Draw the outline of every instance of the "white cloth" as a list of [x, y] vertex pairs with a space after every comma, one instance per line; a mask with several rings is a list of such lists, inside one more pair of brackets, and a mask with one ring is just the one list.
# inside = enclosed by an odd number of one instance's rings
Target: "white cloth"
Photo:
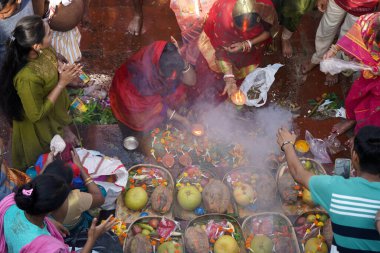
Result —
[[127, 170], [121, 161], [115, 158], [109, 157], [106, 156], [97, 151], [92, 150], [88, 150], [81, 148], [77, 148], [76, 150], [80, 158], [83, 165], [87, 169], [89, 173], [92, 178], [96, 178], [101, 176], [114, 175], [116, 176], [116, 180], [114, 183], [94, 180], [96, 184], [100, 185], [105, 188], [107, 194], [105, 199], [105, 203], [100, 207], [105, 210], [110, 210], [115, 209], [115, 201], [127, 184], [128, 180], [128, 172]]
[[52, 139], [50, 143], [50, 150], [53, 151], [54, 149], [54, 156], [55, 156], [59, 153], [63, 152], [66, 147], [66, 144], [62, 137], [59, 135], [55, 135]]
[[[336, 4], [334, 0], [329, 0], [327, 8], [319, 24], [316, 35], [315, 42], [315, 48], [316, 50], [312, 57], [311, 62], [318, 65], [323, 58], [324, 54], [328, 51], [334, 40], [337, 34], [340, 27], [340, 33], [339, 37], [343, 37], [354, 24], [358, 18], [348, 13]], [[343, 22], [341, 26], [340, 25]]]

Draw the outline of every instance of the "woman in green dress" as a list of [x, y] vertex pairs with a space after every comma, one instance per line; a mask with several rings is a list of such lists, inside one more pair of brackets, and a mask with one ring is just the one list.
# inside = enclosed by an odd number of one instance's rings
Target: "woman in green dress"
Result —
[[52, 138], [56, 133], [63, 136], [67, 142], [74, 144], [77, 140], [68, 126], [72, 121], [68, 113], [70, 103], [65, 86], [80, 74], [81, 69], [80, 65], [59, 64], [56, 53], [51, 47], [51, 31], [47, 22], [43, 21], [39, 16], [28, 16], [21, 19], [16, 26], [9, 41], [6, 59], [0, 74], [0, 93], [2, 97], [0, 104], [2, 111], [12, 125], [12, 161], [14, 167], [24, 169], [34, 164], [40, 154], [49, 152], [49, 145]]

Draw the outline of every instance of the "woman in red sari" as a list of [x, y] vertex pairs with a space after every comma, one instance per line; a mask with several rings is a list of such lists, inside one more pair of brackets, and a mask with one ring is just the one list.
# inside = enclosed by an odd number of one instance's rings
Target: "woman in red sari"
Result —
[[186, 100], [186, 85], [194, 85], [196, 80], [194, 71], [192, 67], [182, 59], [175, 44], [164, 41], [156, 41], [150, 45], [141, 49], [116, 71], [109, 93], [112, 111], [115, 116], [124, 127], [122, 127], [123, 135], [134, 135], [141, 136], [141, 133], [152, 129], [167, 119], [173, 119], [185, 125], [189, 125], [187, 119], [175, 112]]
[[333, 127], [333, 131], [339, 135], [342, 134], [355, 126], [355, 133], [364, 126], [369, 125], [380, 126], [380, 73], [379, 69], [380, 65], [380, 13], [373, 13], [361, 16], [358, 20], [345, 36], [340, 39], [337, 44], [332, 47], [325, 57], [326, 58], [334, 56], [340, 49], [361, 63], [373, 68], [373, 71], [363, 71], [360, 77], [353, 84], [345, 101], [347, 120]]
[[237, 89], [237, 83], [239, 83], [261, 63], [265, 48], [271, 40], [276, 30], [277, 24], [277, 15], [273, 3], [269, 0], [217, 0], [214, 4], [209, 13], [202, 32], [198, 41], [198, 46], [200, 53], [196, 66], [197, 75], [198, 79], [195, 88], [199, 94], [206, 92], [212, 88], [215, 96], [218, 93], [232, 95]]

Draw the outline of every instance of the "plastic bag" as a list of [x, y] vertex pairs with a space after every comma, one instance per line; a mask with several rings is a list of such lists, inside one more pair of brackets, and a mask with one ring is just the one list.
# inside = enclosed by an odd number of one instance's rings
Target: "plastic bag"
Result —
[[[279, 68], [283, 66], [282, 64], [273, 64], [268, 66], [264, 68], [258, 68], [248, 75], [243, 82], [240, 89], [245, 95], [247, 99], [245, 104], [248, 106], [262, 107], [266, 103], [267, 99], [267, 94], [269, 90], [275, 79], [274, 77]], [[250, 95], [249, 92], [253, 89], [255, 93], [259, 94], [257, 97], [249, 99]]]
[[345, 148], [338, 139], [336, 134], [333, 133], [327, 137], [325, 141], [328, 149], [328, 152], [332, 155], [334, 155], [344, 150], [345, 150]]
[[372, 70], [372, 68], [366, 65], [361, 64], [356, 62], [349, 61], [345, 61], [337, 58], [330, 58], [320, 62], [320, 68], [321, 72], [328, 73], [332, 75], [334, 75], [342, 72], [348, 70], [357, 71], [368, 70]]
[[309, 144], [311, 153], [314, 155], [314, 159], [319, 162], [323, 164], [326, 163], [330, 163], [332, 162], [329, 155], [327, 151], [327, 145], [325, 141], [321, 139], [317, 139], [313, 137], [309, 131], [306, 131], [305, 136], [305, 138], [308, 143]]

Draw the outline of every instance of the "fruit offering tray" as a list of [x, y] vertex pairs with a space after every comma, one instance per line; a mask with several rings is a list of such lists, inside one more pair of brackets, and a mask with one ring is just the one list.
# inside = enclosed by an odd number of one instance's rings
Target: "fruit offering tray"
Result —
[[278, 199], [277, 196], [277, 188], [275, 180], [271, 174], [264, 170], [260, 170], [253, 168], [240, 168], [229, 171], [224, 177], [223, 181], [229, 188], [232, 195], [234, 212], [240, 219], [255, 214], [260, 210], [265, 211], [272, 210], [277, 204]]
[[312, 252], [325, 253], [329, 252], [329, 247], [330, 249], [332, 243], [333, 237], [331, 221], [327, 213], [322, 211], [320, 212], [307, 212], [297, 217], [294, 222], [294, 227], [297, 237], [299, 243], [303, 252]]
[[237, 221], [232, 216], [217, 214], [208, 214], [196, 218], [190, 221], [185, 232], [185, 247], [187, 253], [245, 253], [246, 251], [244, 244], [244, 239], [241, 227]]
[[[312, 202], [311, 193], [305, 187], [295, 182], [289, 171], [287, 163], [284, 163], [280, 165], [276, 175], [277, 187], [281, 198], [282, 206], [284, 213], [289, 216], [293, 215], [297, 216], [309, 211], [319, 211], [323, 210]], [[316, 175], [326, 174], [326, 172], [322, 165], [314, 160], [309, 158], [299, 158], [305, 170], [309, 171]]]
[[128, 228], [127, 237], [124, 242], [124, 252], [127, 253], [184, 253], [184, 242], [183, 235], [181, 232], [179, 224], [173, 220], [169, 218], [157, 216], [149, 216], [145, 217], [142, 217], [133, 222]]
[[164, 167], [171, 168], [176, 165], [186, 167], [194, 164], [199, 165], [203, 168], [236, 168], [246, 164], [246, 159], [244, 149], [240, 144], [236, 143], [223, 142], [222, 138], [215, 138], [208, 135], [206, 130], [200, 125], [198, 126], [201, 130], [186, 131], [178, 129], [172, 125], [168, 124], [163, 128], [156, 128], [151, 131], [149, 137], [146, 141], [146, 145], [150, 148], [147, 155], [153, 157], [158, 163], [162, 163]]
[[206, 169], [202, 169], [198, 166], [191, 166], [184, 169], [179, 175], [176, 180], [176, 189], [174, 209], [174, 216], [179, 219], [184, 220], [190, 220], [202, 215], [209, 213], [225, 213], [229, 210], [233, 210], [232, 206], [230, 193], [228, 187], [220, 180], [218, 180], [214, 173]]
[[292, 253], [300, 253], [296, 235], [293, 227], [289, 219], [284, 215], [280, 213], [270, 212], [263, 213], [259, 213], [251, 216], [245, 219], [242, 226], [243, 232], [245, 238], [245, 246], [248, 251], [256, 253], [258, 252], [267, 253], [283, 253], [287, 252]]
[[129, 174], [128, 183], [124, 190], [117, 199], [116, 206], [116, 217], [124, 222], [129, 224], [138, 218], [144, 216], [165, 216], [172, 219], [172, 214], [174, 191], [174, 181], [169, 171], [162, 167], [157, 165], [145, 164], [140, 164], [132, 167], [128, 170]]

